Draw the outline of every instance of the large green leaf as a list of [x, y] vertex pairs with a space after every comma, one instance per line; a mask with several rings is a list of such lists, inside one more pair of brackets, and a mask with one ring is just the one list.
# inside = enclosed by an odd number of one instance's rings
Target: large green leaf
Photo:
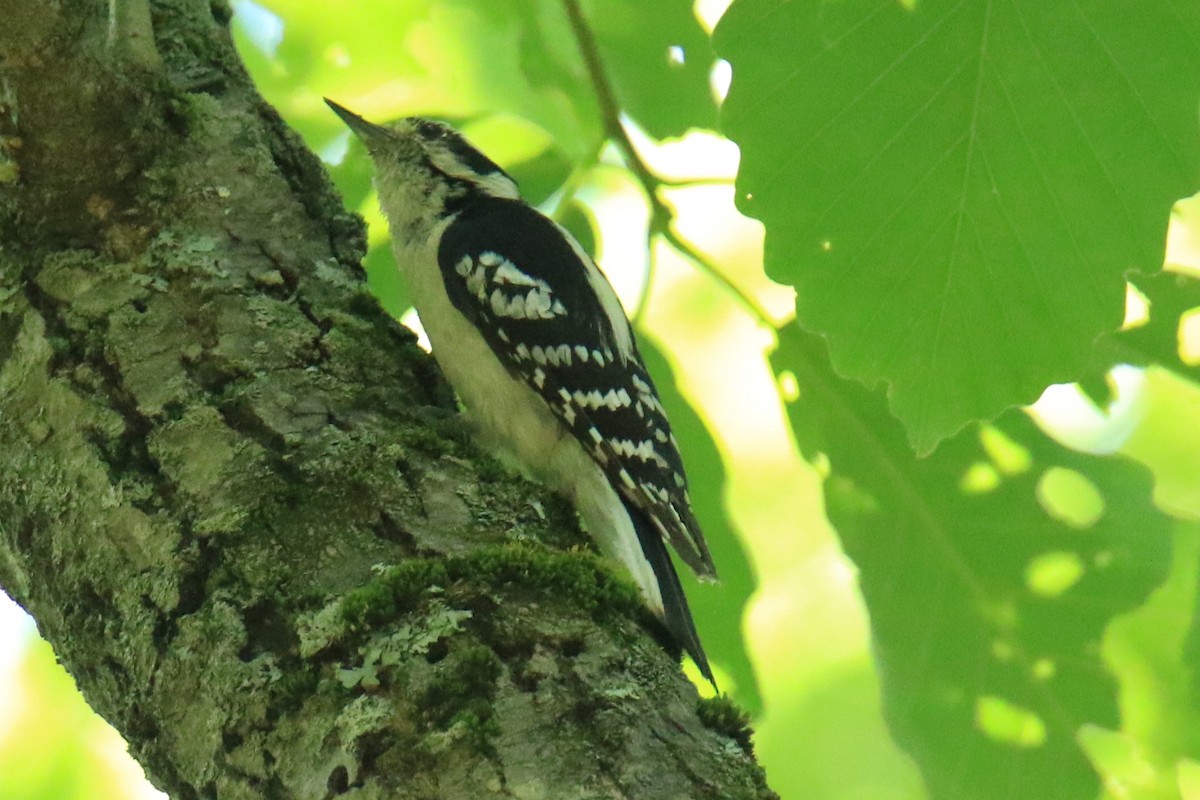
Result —
[[736, 0], [716, 31], [717, 51], [733, 65], [733, 82], [723, 113], [724, 128], [742, 149], [739, 194], [742, 210], [766, 224], [766, 265], [772, 277], [797, 287], [800, 324], [827, 336], [837, 371], [870, 384], [886, 380], [891, 410], [903, 421], [913, 444], [923, 454], [972, 419], [988, 419], [1011, 404], [1033, 401], [1047, 384], [1074, 378], [1085, 366], [1094, 337], [1121, 324], [1126, 270], [1158, 268], [1171, 203], [1196, 189], [1200, 166], [1196, 114], [1200, 99], [1200, 4], [1178, 0], [1090, 0], [1086, 2], [926, 0]]
[[884, 683], [886, 715], [898, 742], [917, 759], [935, 800], [1082, 800], [1096, 796], [1098, 779], [1075, 738], [1084, 724], [1117, 727], [1116, 687], [1100, 657], [1100, 638], [1112, 617], [1139, 605], [1167, 574], [1170, 520], [1151, 501], [1151, 480], [1145, 468], [1119, 456], [1099, 457], [1067, 449], [1044, 434], [1023, 411], [1008, 411], [991, 427], [972, 426], [946, 441], [927, 459], [914, 457], [901, 425], [888, 413], [884, 396], [834, 374], [821, 339], [793, 327], [780, 331], [780, 345], [771, 362], [778, 373], [793, 375], [800, 393], [788, 410], [804, 454], [828, 458], [827, 512], [860, 572]]

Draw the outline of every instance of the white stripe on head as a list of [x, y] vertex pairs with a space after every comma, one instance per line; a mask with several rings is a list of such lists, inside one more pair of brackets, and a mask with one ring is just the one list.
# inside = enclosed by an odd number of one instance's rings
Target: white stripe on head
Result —
[[426, 153], [433, 166], [450, 177], [457, 178], [476, 186], [484, 193], [494, 197], [508, 199], [520, 199], [519, 191], [514, 181], [502, 172], [493, 172], [482, 174], [476, 172], [463, 162], [441, 142], [424, 140], [423, 144]]

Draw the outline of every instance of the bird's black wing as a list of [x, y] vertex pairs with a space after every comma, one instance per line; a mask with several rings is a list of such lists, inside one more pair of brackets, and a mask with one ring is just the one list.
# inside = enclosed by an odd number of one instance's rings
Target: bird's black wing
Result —
[[686, 478], [677, 446], [654, 385], [640, 358], [628, 322], [608, 282], [568, 232], [521, 201], [488, 197], [469, 206], [448, 226], [441, 239], [438, 257], [448, 295], [453, 305], [479, 328], [491, 349], [508, 368], [543, 398], [556, 416], [580, 440], [623, 498], [640, 510], [690, 567], [703, 577], [716, 574], [708, 548], [690, 508]]

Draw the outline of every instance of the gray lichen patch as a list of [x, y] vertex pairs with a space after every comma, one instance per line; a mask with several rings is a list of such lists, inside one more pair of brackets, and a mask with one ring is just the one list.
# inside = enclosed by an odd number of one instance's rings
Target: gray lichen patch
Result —
[[350, 664], [339, 668], [337, 672], [338, 679], [346, 689], [361, 686], [368, 689], [376, 688], [384, 681], [389, 679], [389, 673], [418, 658], [426, 659], [435, 645], [443, 644], [446, 639], [464, 631], [463, 623], [472, 617], [472, 611], [454, 608], [436, 599], [419, 612], [408, 614], [386, 632], [376, 633], [358, 647], [356, 655]]

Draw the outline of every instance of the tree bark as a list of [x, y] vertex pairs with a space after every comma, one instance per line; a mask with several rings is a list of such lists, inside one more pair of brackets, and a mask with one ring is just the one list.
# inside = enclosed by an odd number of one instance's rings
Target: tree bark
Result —
[[0, 0], [0, 259], [0, 585], [30, 611], [92, 706], [119, 729], [154, 783], [175, 798], [771, 798], [754, 759], [706, 714], [632, 591], [585, 550], [568, 507], [500, 469], [464, 440], [451, 397], [430, 361], [367, 292], [359, 265], [365, 242], [361, 221], [346, 212], [319, 163], [254, 91], [231, 44], [224, 0]]

